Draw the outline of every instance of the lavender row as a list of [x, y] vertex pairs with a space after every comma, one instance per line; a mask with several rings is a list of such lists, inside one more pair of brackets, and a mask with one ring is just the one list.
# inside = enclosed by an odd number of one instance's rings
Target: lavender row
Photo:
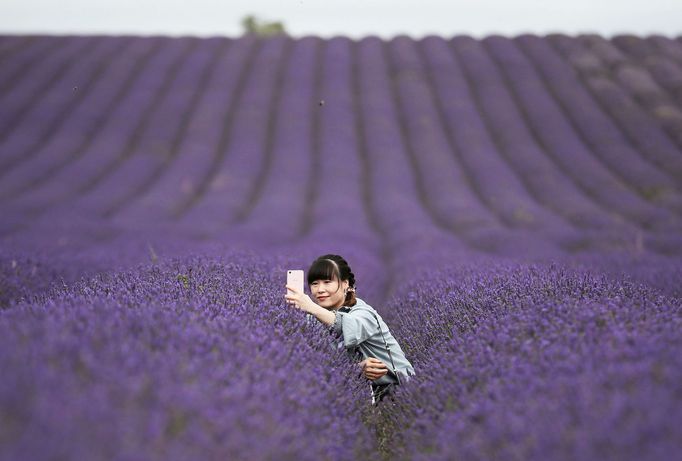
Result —
[[[71, 113], [82, 101], [120, 52], [121, 48], [129, 44], [130, 40], [101, 39], [92, 39], [85, 50], [80, 49], [76, 52], [80, 59], [71, 58], [72, 62], [67, 71], [57, 78], [59, 73], [46, 67], [40, 69], [54, 80], [44, 95], [36, 94], [37, 104], [25, 105], [29, 109], [24, 117], [17, 117], [20, 122], [16, 124], [10, 135], [0, 144], [1, 156], [9, 160], [3, 169], [6, 176], [0, 194], [12, 196], [22, 186], [30, 185], [26, 171], [32, 171], [26, 162], [39, 153], [45, 142], [61, 129], [65, 114]], [[36, 77], [28, 76], [32, 81]], [[22, 167], [18, 172], [16, 166]], [[51, 71], [57, 75], [50, 75]]]
[[[678, 151], [680, 144], [676, 144], [674, 125], [665, 130], [667, 117], [659, 117], [666, 111], [680, 112], [676, 108], [676, 103], [670, 99], [666, 93], [639, 62], [626, 55], [611, 42], [597, 36], [583, 36], [578, 42], [585, 45], [576, 56], [583, 56], [582, 60], [588, 67], [578, 66], [579, 72], [589, 71], [610, 80], [619, 88], [618, 92], [626, 110], [621, 109], [614, 116], [620, 123], [647, 160], [658, 167], [679, 185], [680, 169]], [[620, 42], [630, 43], [629, 39]]]
[[[24, 57], [29, 59], [33, 58], [31, 64], [39, 63], [38, 67], [29, 74], [31, 78], [26, 78], [18, 72], [14, 73], [11, 64], [4, 75], [11, 76], [13, 81], [18, 82], [0, 96], [0, 139], [5, 145], [0, 161], [0, 166], [3, 170], [21, 160], [13, 149], [6, 148], [21, 147], [26, 143], [30, 143], [32, 139], [26, 139], [26, 130], [15, 131], [41, 100], [42, 96], [46, 94], [64, 73], [68, 72], [75, 63], [74, 57], [80, 52], [84, 52], [97, 45], [97, 40], [87, 37], [69, 37], [64, 39], [62, 44], [59, 40], [50, 41], [46, 40], [43, 48], [39, 49], [36, 55]], [[70, 95], [66, 87], [62, 87], [61, 96]], [[21, 66], [18, 70], [26, 71], [28, 66]]]
[[11, 197], [24, 190], [38, 189], [40, 185], [83, 154], [87, 149], [93, 138], [97, 136], [110, 112], [114, 112], [116, 105], [139, 74], [140, 64], [145, 62], [146, 55], [152, 50], [153, 40], [131, 40], [128, 47], [118, 55], [112, 58], [106, 73], [90, 86], [78, 89], [80, 95], [86, 95], [73, 112], [63, 115], [58, 130], [42, 141], [41, 145], [36, 147], [34, 152], [22, 164], [11, 170], [13, 174], [7, 178], [6, 186], [8, 190], [3, 198]]
[[570, 136], [564, 134], [561, 144], [555, 142], [555, 147], [565, 149], [565, 153], [555, 158], [564, 162], [567, 171], [571, 171], [574, 178], [582, 182], [591, 193], [600, 195], [601, 199], [638, 224], [653, 229], [674, 229], [679, 226], [678, 217], [669, 211], [650, 203], [632, 190], [632, 186], [625, 182], [612, 171], [612, 166], [605, 162], [592, 144], [598, 135], [589, 135], [597, 125], [605, 120], [603, 113], [599, 111], [571, 68], [560, 57], [548, 42], [537, 37], [529, 36], [520, 36], [516, 41], [543, 78], [553, 95], [560, 102], [564, 118], [555, 120], [563, 126], [561, 131], [574, 134]]
[[659, 203], [679, 213], [681, 209], [676, 182], [665, 173], [650, 163], [661, 155], [656, 149], [646, 150], [653, 144], [651, 139], [665, 138], [659, 127], [651, 122], [629, 98], [620, 87], [601, 74], [581, 75], [580, 64], [581, 55], [588, 54], [583, 48], [578, 40], [562, 36], [554, 36], [550, 41], [563, 55], [566, 60], [577, 67], [578, 73], [594, 100], [591, 104], [592, 124], [583, 126], [583, 133], [595, 152], [611, 169], [639, 192], [642, 196], [655, 203]]
[[159, 52], [150, 56], [150, 60], [135, 83], [107, 116], [105, 123], [98, 130], [97, 136], [89, 139], [87, 144], [75, 159], [71, 161], [55, 175], [51, 175], [48, 181], [33, 189], [12, 203], [17, 208], [27, 208], [42, 211], [48, 209], [56, 203], [77, 197], [97, 183], [98, 179], [103, 177], [121, 161], [125, 158], [126, 147], [138, 127], [143, 122], [146, 113], [163, 82], [158, 80], [158, 73], [167, 71], [170, 66], [178, 64], [179, 55], [188, 44], [182, 40], [159, 47]]
[[[489, 130], [502, 138], [511, 128], [505, 123], [507, 119], [517, 114], [515, 106], [504, 86], [498, 71], [479, 42], [469, 37], [456, 37], [451, 41], [451, 46], [462, 68], [463, 73], [471, 88], [471, 92], [478, 105], [481, 116], [489, 126]], [[567, 222], [560, 216], [544, 210], [528, 192], [510, 167], [511, 161], [498, 152], [496, 156], [488, 154], [480, 165], [475, 165], [476, 174], [480, 177], [479, 183], [484, 184], [489, 188], [494, 188], [492, 194], [502, 207], [514, 213], [506, 219], [518, 226], [543, 229], [555, 234], [559, 228], [567, 227]]]
[[[175, 459], [228, 457], [232, 459], [355, 459], [359, 454], [374, 451], [371, 433], [363, 428], [362, 414], [368, 403], [369, 389], [354, 365], [321, 326], [307, 322], [302, 314], [282, 305], [283, 270], [271, 271], [272, 260], [234, 254], [228, 259], [188, 258], [116, 274], [96, 276], [67, 289], [58, 289], [0, 313], [0, 362], [3, 369], [10, 371], [0, 386], [1, 429], [3, 443], [0, 449], [2, 459], [37, 459], [57, 455], [70, 458], [107, 459]], [[276, 267], [287, 267], [289, 263], [283, 260]], [[94, 421], [107, 421], [105, 429]]]
[[360, 149], [367, 165], [372, 209], [389, 253], [397, 253], [400, 248], [404, 251], [405, 264], [417, 264], [417, 260], [427, 253], [438, 255], [438, 248], [447, 249], [466, 252], [466, 247], [462, 240], [434, 225], [433, 219], [420, 201], [411, 164], [400, 134], [395, 105], [390, 89], [389, 77], [381, 40], [371, 36], [358, 43], [355, 53], [354, 81], [357, 97], [355, 104], [357, 117], [362, 128]]
[[[537, 194], [556, 203], [556, 207], [563, 210], [574, 223], [587, 228], [582, 230], [583, 239], [576, 241], [576, 245], [595, 249], [620, 248], [629, 246], [639, 232], [654, 238], [636, 223], [625, 222], [622, 218], [631, 218], [632, 201], [638, 202], [638, 198], [624, 188], [590, 156], [589, 151], [571, 125], [566, 122], [561, 105], [520, 47], [512, 40], [501, 37], [489, 37], [482, 42], [498, 64], [522, 114], [512, 113], [500, 123], [497, 132], [503, 135], [504, 144], [509, 150], [509, 155], [519, 167], [519, 172], [528, 178]], [[612, 206], [622, 217], [617, 217], [608, 211]], [[527, 127], [515, 120], [525, 120]], [[543, 190], [556, 192], [542, 194]]]
[[416, 45], [406, 37], [398, 37], [387, 44], [386, 55], [390, 68], [391, 78], [397, 105], [398, 118], [401, 122], [401, 130], [404, 134], [406, 149], [410, 152], [418, 174], [419, 186], [423, 191], [434, 216], [456, 232], [467, 233], [499, 228], [503, 226], [495, 208], [489, 209], [486, 202], [477, 193], [476, 181], [472, 181], [464, 163], [459, 160], [454, 149], [446, 135], [448, 131], [440, 117], [437, 104], [438, 97], [432, 91], [425, 71], [422, 66]]
[[[266, 143], [263, 147], [266, 157], [260, 174], [252, 178], [253, 188], [244, 205], [235, 213], [234, 220], [235, 225], [216, 233], [216, 237], [234, 242], [246, 241], [261, 241], [275, 244], [283, 242], [290, 242], [302, 233], [308, 219], [310, 209], [316, 201], [308, 195], [310, 188], [320, 180], [313, 173], [314, 150], [313, 141], [314, 118], [319, 107], [314, 101], [316, 71], [319, 67], [320, 40], [310, 38], [294, 43], [278, 84], [278, 93], [270, 111], [272, 117], [264, 135]], [[235, 175], [239, 170], [233, 170]]]
[[236, 111], [237, 103], [245, 75], [249, 72], [252, 59], [249, 57], [257, 52], [258, 45], [254, 39], [249, 37], [232, 42], [221, 59], [217, 59], [216, 66], [202, 92], [202, 96], [190, 118], [186, 131], [177, 148], [176, 160], [170, 164], [156, 180], [152, 186], [118, 210], [113, 217], [117, 222], [144, 222], [149, 218], [157, 223], [167, 221], [179, 212], [180, 206], [191, 201], [205, 185], [205, 179], [219, 162], [221, 141], [229, 130]]
[[680, 133], [682, 126], [682, 114], [677, 106], [681, 99], [676, 97], [676, 84], [682, 81], [682, 68], [674, 62], [656, 51], [655, 45], [643, 39], [630, 36], [613, 38], [610, 42], [599, 40], [603, 49], [609, 50], [614, 49], [619, 52], [627, 54], [629, 59], [624, 67], [616, 70], [619, 80], [646, 109], [650, 115], [665, 131], [670, 139], [658, 135], [655, 139], [656, 156], [651, 158], [676, 177], [680, 177], [679, 159], [669, 153], [674, 151], [674, 147], [682, 148], [682, 137]]
[[401, 326], [394, 333], [404, 341], [406, 353], [413, 358], [420, 379], [399, 390], [396, 402], [383, 410], [384, 444], [392, 448], [388, 455], [402, 459], [570, 459], [661, 459], [675, 455], [682, 434], [675, 422], [682, 416], [677, 384], [682, 376], [679, 355], [682, 306], [680, 298], [670, 298], [637, 283], [558, 265], [513, 265], [501, 263], [494, 266], [466, 266], [415, 284], [391, 305]]
[[[468, 244], [484, 251], [500, 251], [500, 242], [511, 242], [520, 247], [529, 248], [528, 240], [533, 239], [533, 248], [540, 252], [552, 252], [559, 249], [552, 237], [543, 235], [544, 228], [553, 228], [557, 221], [553, 218], [534, 220], [533, 213], [544, 214], [521, 189], [516, 178], [510, 177], [505, 166], [498, 161], [491, 144], [481, 143], [471, 137], [471, 126], [476, 126], [479, 116], [475, 109], [454, 114], [452, 110], [463, 106], [470, 90], [449, 50], [442, 50], [438, 57], [441, 68], [436, 71], [427, 68], [424, 57], [416, 45], [406, 37], [398, 37], [387, 44], [387, 56], [395, 84], [394, 92], [406, 148], [414, 162], [419, 186], [424, 192], [427, 210], [432, 208], [436, 220], [443, 223]], [[457, 105], [440, 102], [457, 100]]]
[[[323, 62], [333, 41], [276, 39], [258, 42], [249, 37], [238, 40], [144, 40], [141, 47], [125, 46], [126, 38], [100, 42], [113, 55], [106, 68], [118, 71], [118, 79], [94, 78], [105, 63], [94, 45], [83, 60], [59, 67], [91, 75], [94, 83], [76, 99], [63, 98], [56, 85], [44, 87], [55, 103], [25, 113], [48, 118], [50, 128], [41, 139], [39, 149], [29, 149], [2, 187], [8, 218], [2, 223], [5, 232], [61, 226], [77, 231], [78, 225], [101, 227], [102, 238], [114, 238], [122, 229], [169, 232], [201, 239], [217, 238], [255, 244], [270, 239], [276, 219], [281, 242], [351, 227], [364, 246], [384, 256], [419, 234], [432, 242], [412, 253], [424, 255], [429, 247], [516, 254], [534, 250], [538, 254], [629, 247], [632, 241], [642, 240], [647, 250], [674, 252], [681, 219], [676, 214], [645, 199], [614, 173], [587, 143], [582, 115], [569, 94], [581, 85], [543, 38], [523, 37], [517, 41], [528, 60], [509, 41], [492, 39], [480, 42], [460, 36], [449, 43], [432, 38], [418, 44], [405, 37], [374, 47], [373, 39], [347, 43], [355, 56], [345, 61], [356, 97], [339, 112], [331, 95], [324, 105], [325, 85], [330, 76], [310, 67], [311, 60]], [[358, 153], [362, 172], [348, 177], [352, 195], [342, 202], [354, 225], [324, 219], [324, 206], [304, 207], [331, 181], [308, 170], [330, 160], [324, 149], [332, 144], [349, 146], [341, 151], [343, 162], [353, 162]], [[329, 139], [339, 116], [344, 117], [350, 140]], [[525, 78], [534, 78], [534, 65], [542, 76], [547, 90], [522, 87]], [[603, 121], [603, 115], [583, 90], [591, 114]], [[546, 179], [536, 173], [533, 164], [546, 155], [541, 171], [550, 172]], [[93, 117], [93, 106], [105, 105], [104, 116]], [[632, 223], [609, 217], [611, 207]], [[341, 198], [340, 184], [326, 190]], [[379, 244], [377, 238], [389, 234], [391, 243]], [[131, 74], [124, 84], [111, 86], [127, 73]], [[365, 65], [365, 52], [379, 60]], [[559, 71], [564, 80], [552, 78]]]
[[[581, 227], [602, 229], [619, 226], [618, 223], [604, 213], [604, 207], [568, 174], [563, 163], [556, 158], [559, 153], [555, 151], [565, 142], [561, 135], [572, 135], [570, 127], [564, 124], [561, 110], [529, 61], [512, 40], [501, 37], [488, 37], [483, 43], [502, 74], [509, 88], [509, 95], [505, 97], [509, 112], [503, 120], [497, 124], [500, 140], [507, 153], [508, 158], [513, 159], [518, 168], [519, 173], [528, 181], [535, 195], [551, 203], [552, 207], [567, 215], [568, 219]], [[516, 106], [518, 111], [512, 110]]]
[[154, 181], [176, 158], [178, 141], [184, 134], [189, 120], [193, 115], [196, 103], [206, 85], [206, 79], [211, 70], [211, 64], [220, 58], [226, 44], [224, 40], [216, 40], [210, 41], [189, 43], [183, 63], [177, 63], [178, 71], [168, 76], [150, 108], [148, 115], [129, 140], [120, 161], [90, 189], [65, 204], [69, 208], [87, 214], [98, 213], [105, 217], [109, 217], [149, 187], [153, 187]]
[[[651, 270], [680, 275], [679, 263], [668, 261], [602, 261], [599, 272], [612, 265], [611, 276], [567, 267], [574, 263], [531, 266], [475, 259], [453, 264], [450, 270], [430, 270], [419, 276], [409, 267], [412, 284], [401, 286], [388, 304], [379, 306], [418, 372], [418, 379], [398, 391], [398, 402], [382, 407], [378, 414], [368, 408], [366, 385], [327, 333], [280, 305], [285, 269], [301, 263], [287, 257], [232, 254], [223, 250], [224, 257], [186, 257], [120, 273], [104, 274], [35, 296], [2, 312], [2, 368], [13, 371], [0, 387], [0, 403], [11, 424], [1, 425], [12, 443], [1, 446], [9, 458], [43, 457], [40, 450], [96, 459], [144, 453], [148, 458], [226, 455], [239, 459], [270, 459], [276, 446], [282, 459], [318, 457], [330, 451], [335, 459], [368, 459], [378, 456], [370, 424], [379, 424], [381, 437], [400, 459], [434, 459], [495, 457], [561, 459], [566, 457], [624, 459], [667, 457], [680, 436], [674, 423], [682, 411], [674, 391], [679, 380], [680, 298], [666, 297], [677, 289], [674, 276], [656, 290], [625, 280], [617, 272], [624, 267], [634, 279], [658, 278]], [[104, 418], [110, 423], [104, 433], [89, 421]], [[33, 434], [44, 429], [42, 445], [30, 443]], [[643, 436], [652, 426], [659, 435], [655, 440]], [[367, 269], [351, 260], [356, 271]], [[314, 421], [301, 416], [315, 413]]]

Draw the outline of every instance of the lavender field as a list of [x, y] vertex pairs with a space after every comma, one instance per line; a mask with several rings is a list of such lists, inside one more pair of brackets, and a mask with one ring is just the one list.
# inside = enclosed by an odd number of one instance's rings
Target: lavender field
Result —
[[[682, 442], [682, 37], [545, 36], [364, 39], [221, 38], [104, 36], [0, 36], [0, 460], [353, 460], [386, 459], [427, 460], [661, 460], [678, 458]], [[396, 400], [372, 407], [368, 383], [326, 330], [283, 302], [286, 269], [306, 268], [318, 255], [342, 254], [356, 275], [358, 296], [379, 310], [414, 366], [417, 376], [396, 391]]]

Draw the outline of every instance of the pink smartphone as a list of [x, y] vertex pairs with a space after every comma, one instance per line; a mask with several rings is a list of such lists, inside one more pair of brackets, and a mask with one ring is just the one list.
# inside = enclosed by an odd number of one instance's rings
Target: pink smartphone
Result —
[[292, 285], [302, 292], [304, 292], [304, 270], [287, 270], [287, 285]]

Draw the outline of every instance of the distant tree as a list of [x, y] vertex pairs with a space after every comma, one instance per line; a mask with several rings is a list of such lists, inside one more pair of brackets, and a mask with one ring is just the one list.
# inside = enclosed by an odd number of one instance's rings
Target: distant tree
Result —
[[271, 36], [281, 34], [286, 34], [283, 24], [280, 22], [265, 22], [258, 19], [254, 15], [250, 15], [242, 19], [241, 23], [244, 29], [244, 33], [247, 34], [251, 33], [260, 36]]

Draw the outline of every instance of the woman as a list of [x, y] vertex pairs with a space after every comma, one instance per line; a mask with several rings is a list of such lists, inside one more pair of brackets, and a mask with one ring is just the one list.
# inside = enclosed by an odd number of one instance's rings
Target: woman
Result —
[[286, 285], [288, 292], [285, 296], [286, 302], [312, 315], [328, 328], [343, 344], [353, 359], [363, 359], [358, 364], [366, 378], [371, 381], [372, 403], [376, 404], [390, 394], [392, 386], [407, 382], [414, 373], [414, 369], [379, 314], [369, 305], [355, 295], [355, 278], [347, 262], [340, 255], [328, 254], [319, 257], [311, 265], [307, 273], [307, 280], [313, 300], [293, 286]]

